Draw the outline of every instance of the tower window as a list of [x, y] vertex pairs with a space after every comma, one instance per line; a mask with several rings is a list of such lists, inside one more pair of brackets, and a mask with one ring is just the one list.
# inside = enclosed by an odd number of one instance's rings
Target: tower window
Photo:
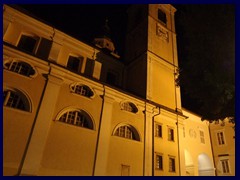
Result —
[[158, 20], [159, 20], [165, 24], [166, 24], [167, 20], [166, 15], [167, 14], [160, 9], [158, 9]]

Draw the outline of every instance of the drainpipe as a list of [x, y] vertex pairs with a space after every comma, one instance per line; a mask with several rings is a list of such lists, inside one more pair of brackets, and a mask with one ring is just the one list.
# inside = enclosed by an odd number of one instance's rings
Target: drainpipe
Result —
[[[178, 108], [177, 104], [178, 106], [177, 102], [177, 98], [176, 87], [177, 89], [176, 83], [174, 84], [175, 98], [176, 110], [177, 118], [176, 116], [177, 120], [177, 124], [176, 122], [177, 128], [177, 132], [178, 148], [178, 157], [179, 161], [178, 159], [179, 165], [179, 176], [181, 176], [181, 167], [180, 158], [179, 141], [179, 128], [178, 115], [177, 106]], [[174, 44], [173, 39], [173, 31], [172, 27], [173, 29], [172, 25], [173, 21], [172, 23], [172, 13], [170, 9], [170, 16], [171, 28], [172, 44], [172, 53], [173, 57], [174, 71], [174, 80], [175, 78], [175, 69], [176, 65], [175, 64], [174, 49], [173, 42]]]
[[[36, 112], [36, 114], [34, 118], [34, 119], [30, 132], [29, 136], [27, 140], [26, 147], [25, 147], [23, 155], [21, 160], [20, 163], [17, 174], [16, 175], [16, 176], [20, 176], [26, 156], [27, 152], [32, 136], [36, 122], [40, 108], [42, 105], [42, 101], [45, 94], [46, 89], [48, 82], [48, 78], [46, 78], [46, 79], [42, 93], [40, 99]], [[50, 75], [51, 71], [51, 67], [49, 62], [48, 65], [50, 67], [48, 72], [45, 77], [49, 77], [47, 76]]]
[[98, 148], [99, 140], [101, 125], [102, 121], [102, 117], [104, 105], [105, 100], [104, 102], [105, 92], [105, 85], [103, 85], [103, 91], [102, 100], [102, 104], [101, 108], [100, 117], [98, 129], [97, 140], [96, 142], [95, 153], [93, 167], [92, 176], [94, 176], [95, 172], [96, 165], [96, 161], [98, 153]]
[[178, 155], [179, 159], [178, 157], [179, 161], [179, 176], [181, 176], [181, 169], [180, 156], [180, 149], [179, 136], [179, 126], [178, 117], [178, 113], [177, 116], [177, 124], [176, 122], [177, 126], [177, 133], [178, 147]]
[[212, 142], [212, 140], [210, 128], [210, 123], [209, 121], [208, 131], [209, 129], [210, 142], [212, 154], [213, 161], [214, 169], [215, 177], [217, 174], [216, 167], [214, 154]]
[[[154, 121], [155, 123], [154, 118], [159, 115], [160, 115], [160, 107], [155, 107], [158, 108], [159, 111], [158, 114], [154, 115], [152, 118], [152, 176], [154, 176], [154, 168], [155, 170], [154, 166], [155, 168], [154, 163], [154, 146], [155, 148], [154, 143], [154, 132], [155, 134], [154, 123], [155, 125]], [[154, 108], [153, 109], [154, 111]]]

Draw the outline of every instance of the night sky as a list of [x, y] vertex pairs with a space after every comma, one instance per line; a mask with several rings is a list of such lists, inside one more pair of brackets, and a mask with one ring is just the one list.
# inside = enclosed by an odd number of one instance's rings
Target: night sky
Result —
[[[235, 76], [235, 6], [230, 4], [196, 5], [198, 4], [188, 5], [179, 4], [174, 6], [178, 9], [177, 10], [175, 17], [178, 51], [178, 59], [181, 72], [186, 76], [192, 76], [185, 71], [186, 61], [196, 61], [205, 63], [205, 61], [221, 62], [224, 68], [223, 73], [225, 73], [229, 76]], [[126, 12], [128, 5], [124, 4], [118, 5], [108, 5], [104, 4], [94, 5], [63, 5], [57, 4], [51, 5], [20, 5], [25, 9], [54, 27], [78, 39], [88, 43], [92, 42], [98, 31], [104, 24], [107, 17], [111, 30], [112, 40], [114, 41], [118, 54], [123, 55], [124, 46], [124, 36], [126, 25], [126, 21], [127, 17]], [[184, 107], [195, 112], [198, 107], [193, 107], [194, 101], [185, 92], [184, 87], [181, 87], [182, 91], [182, 102]], [[196, 81], [202, 81], [200, 76]], [[202, 91], [206, 91], [206, 89], [202, 89]]]

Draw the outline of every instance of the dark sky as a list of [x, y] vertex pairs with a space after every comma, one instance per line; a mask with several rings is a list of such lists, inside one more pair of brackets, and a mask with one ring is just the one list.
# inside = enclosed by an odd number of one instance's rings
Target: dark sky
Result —
[[[206, 61], [214, 61], [223, 63], [225, 68], [223, 72], [231, 76], [235, 76], [235, 6], [230, 4], [210, 4], [206, 5], [202, 4], [195, 4], [189, 5], [180, 4], [174, 5], [177, 9], [175, 17], [178, 48], [178, 56], [181, 73], [188, 73], [185, 71], [186, 62], [191, 60], [206, 63]], [[111, 34], [117, 50], [121, 56], [123, 52], [124, 34], [126, 26], [126, 12], [128, 5], [124, 4], [118, 5], [117, 4], [111, 5], [102, 4], [96, 5], [82, 5], [78, 4], [66, 5], [55, 4], [51, 5], [40, 5], [20, 5], [38, 17], [44, 20], [58, 29], [76, 38], [87, 42], [91, 42], [100, 28], [104, 25], [105, 19], [108, 18], [111, 30]], [[182, 87], [182, 98], [183, 106], [191, 110], [195, 111], [195, 108], [191, 109], [194, 102], [188, 97], [184, 91], [184, 87]], [[196, 79], [197, 81], [202, 79]], [[191, 74], [186, 75], [191, 76]]]

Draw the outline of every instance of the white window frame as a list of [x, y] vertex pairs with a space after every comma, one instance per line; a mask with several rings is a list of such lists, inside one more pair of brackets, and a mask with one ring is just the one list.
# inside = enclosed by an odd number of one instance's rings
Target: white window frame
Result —
[[[177, 173], [176, 172], [176, 158], [173, 156], [169, 156], [169, 172]], [[174, 161], [174, 165], [173, 163]]]
[[[217, 143], [219, 146], [223, 146], [226, 145], [226, 141], [225, 134], [223, 130], [219, 131], [216, 132], [216, 137]], [[222, 136], [218, 136], [221, 134], [222, 134]]]
[[[158, 123], [157, 123], [155, 121], [155, 137], [162, 138], [163, 138], [162, 127], [163, 129], [162, 124]], [[160, 131], [159, 129], [160, 126]], [[159, 133], [160, 132], [162, 133]], [[159, 136], [159, 134], [160, 134], [160, 135]]]
[[231, 172], [231, 170], [229, 160], [228, 158], [223, 158], [225, 159], [220, 159], [221, 168], [222, 174], [230, 174]]
[[[164, 168], [163, 164], [164, 160], [163, 162], [163, 154], [161, 153], [156, 152], [155, 155], [155, 168], [156, 170], [160, 170], [163, 171], [163, 166]], [[161, 157], [161, 164], [160, 161], [158, 161], [158, 157]]]
[[168, 127], [168, 141], [170, 141], [174, 142], [175, 141], [174, 132], [174, 128], [172, 127]]
[[203, 130], [201, 128], [199, 131], [199, 135], [201, 144], [205, 144], [205, 134]]

